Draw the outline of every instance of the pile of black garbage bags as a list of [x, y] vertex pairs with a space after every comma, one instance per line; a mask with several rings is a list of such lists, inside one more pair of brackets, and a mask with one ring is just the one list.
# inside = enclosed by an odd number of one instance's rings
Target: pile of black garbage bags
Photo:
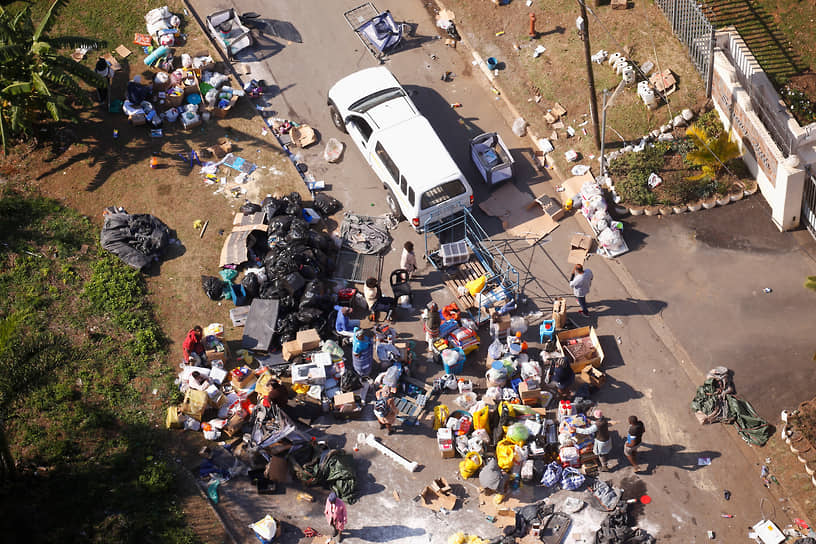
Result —
[[222, 278], [210, 276], [202, 278], [204, 290], [212, 300], [225, 299], [225, 291], [231, 290], [236, 305], [247, 305], [255, 298], [279, 300], [275, 344], [295, 339], [297, 331], [314, 328], [323, 331], [332, 326], [329, 318], [333, 308], [333, 291], [328, 280], [333, 275], [337, 249], [335, 242], [323, 228], [326, 218], [340, 210], [342, 206], [337, 199], [321, 193], [316, 195], [310, 209], [320, 214], [319, 219], [305, 212], [301, 197], [296, 191], [282, 198], [268, 197], [260, 204], [246, 203], [240, 210], [245, 213], [263, 212], [267, 228], [265, 237], [254, 231], [247, 239], [248, 265], [240, 284], [225, 284]]

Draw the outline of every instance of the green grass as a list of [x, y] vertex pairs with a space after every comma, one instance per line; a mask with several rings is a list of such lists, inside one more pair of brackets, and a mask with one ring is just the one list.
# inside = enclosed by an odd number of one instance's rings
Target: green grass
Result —
[[152, 423], [158, 418], [133, 384], [136, 379], [163, 389], [162, 398], [172, 395], [172, 382], [164, 378], [153, 383], [155, 359], [163, 355], [164, 339], [146, 299], [147, 291], [142, 276], [105, 251], [82, 250], [83, 245], [93, 246], [98, 235], [90, 221], [54, 201], [5, 189], [0, 195], [0, 413], [6, 414], [5, 433], [20, 471], [16, 480], [0, 484], [0, 500], [5, 514], [0, 519], [0, 534], [24, 534], [31, 542], [154, 542], [185, 543], [197, 541], [175, 503], [176, 468], [165, 448], [166, 435]]

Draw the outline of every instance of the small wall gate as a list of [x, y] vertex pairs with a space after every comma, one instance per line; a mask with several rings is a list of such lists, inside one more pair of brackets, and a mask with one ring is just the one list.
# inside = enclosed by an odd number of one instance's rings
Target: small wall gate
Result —
[[695, 0], [656, 0], [656, 3], [668, 20], [677, 38], [687, 46], [692, 61], [706, 85], [706, 96], [711, 97], [715, 40], [715, 29]]
[[815, 239], [816, 237], [816, 176], [810, 171], [805, 181], [805, 185], [803, 195], [801, 220]]

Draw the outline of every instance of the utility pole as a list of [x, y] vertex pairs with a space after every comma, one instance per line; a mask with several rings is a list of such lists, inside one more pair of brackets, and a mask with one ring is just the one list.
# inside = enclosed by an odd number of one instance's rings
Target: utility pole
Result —
[[588, 20], [585, 2], [587, 0], [577, 0], [581, 9], [581, 17], [579, 27], [580, 34], [584, 43], [585, 60], [590, 94], [590, 111], [592, 120], [595, 143], [597, 149], [601, 149], [601, 140], [599, 130], [598, 111], [597, 100], [591, 58], [588, 25]]
[[601, 176], [605, 176], [606, 172], [606, 162], [604, 153], [605, 145], [606, 112], [607, 104], [606, 100], [607, 96], [607, 89], [603, 89], [602, 112], [601, 130], [600, 153], [600, 172]]

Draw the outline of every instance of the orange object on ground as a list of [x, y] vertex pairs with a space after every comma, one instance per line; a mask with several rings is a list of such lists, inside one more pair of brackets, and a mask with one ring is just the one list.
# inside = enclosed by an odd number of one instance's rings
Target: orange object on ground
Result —
[[535, 27], [536, 18], [534, 13], [530, 13], [529, 16], [529, 20], [530, 24], [528, 33], [531, 38], [533, 38], [537, 37], [537, 33]]

